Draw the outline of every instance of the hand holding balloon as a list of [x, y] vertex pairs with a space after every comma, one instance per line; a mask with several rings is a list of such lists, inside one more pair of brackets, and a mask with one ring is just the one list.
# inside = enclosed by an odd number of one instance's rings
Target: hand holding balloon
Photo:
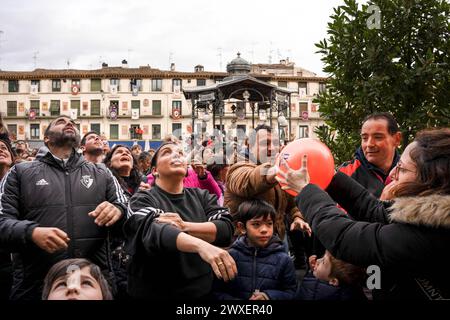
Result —
[[[323, 189], [327, 187], [331, 181], [334, 174], [334, 159], [328, 147], [318, 140], [310, 138], [304, 138], [293, 141], [286, 146], [278, 158], [278, 164], [279, 168], [277, 176], [284, 179], [278, 180], [281, 187], [288, 186], [288, 188], [281, 188], [293, 196], [297, 195], [297, 189], [302, 188], [306, 185], [304, 180], [301, 184], [298, 175], [301, 174], [298, 170], [304, 168], [303, 174], [308, 173], [309, 183], [313, 183]], [[290, 171], [285, 168], [291, 169], [290, 176], [286, 174]], [[304, 155], [307, 155], [307, 161], [305, 161]], [[280, 164], [284, 161], [284, 165]], [[294, 181], [289, 180], [294, 179]]]
[[302, 160], [302, 166], [297, 170], [293, 170], [289, 165], [286, 160], [282, 159], [280, 161], [280, 166], [284, 166], [287, 170], [284, 172], [280, 170], [275, 178], [282, 185], [281, 190], [292, 190], [297, 193], [300, 193], [303, 188], [310, 182], [310, 179], [307, 167], [307, 155], [305, 154]]

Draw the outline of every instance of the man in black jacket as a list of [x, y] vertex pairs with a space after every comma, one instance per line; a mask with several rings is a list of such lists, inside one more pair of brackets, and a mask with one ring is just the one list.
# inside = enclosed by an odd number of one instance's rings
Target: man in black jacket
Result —
[[79, 133], [73, 121], [67, 117], [61, 116], [51, 122], [44, 135], [44, 141], [49, 150], [46, 154], [32, 162], [20, 163], [10, 170], [0, 185], [0, 246], [13, 253], [14, 281], [10, 299], [40, 299], [43, 280], [48, 270], [54, 263], [67, 258], [86, 258], [98, 265], [105, 271], [111, 271], [109, 250], [107, 244], [109, 226], [119, 230], [124, 220], [127, 200], [117, 181], [104, 165], [96, 165], [88, 162], [76, 152], [80, 138]]

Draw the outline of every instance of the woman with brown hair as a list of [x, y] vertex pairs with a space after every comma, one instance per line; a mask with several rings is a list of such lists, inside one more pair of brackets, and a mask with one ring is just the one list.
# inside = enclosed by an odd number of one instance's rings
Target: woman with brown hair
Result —
[[[297, 204], [321, 242], [337, 258], [364, 267], [375, 265], [381, 269], [381, 286], [375, 284], [374, 298], [397, 299], [450, 299], [450, 279], [448, 273], [450, 263], [450, 128], [421, 131], [414, 141], [406, 147], [396, 167], [391, 171], [390, 176], [393, 181], [385, 193], [392, 201], [381, 201], [369, 194], [367, 190], [343, 173], [336, 174], [325, 192], [309, 182], [305, 159], [302, 168], [296, 171], [289, 169], [286, 174], [282, 173], [279, 181], [287, 184], [286, 188], [298, 191]], [[346, 215], [336, 206], [334, 201], [340, 204], [351, 216]]]

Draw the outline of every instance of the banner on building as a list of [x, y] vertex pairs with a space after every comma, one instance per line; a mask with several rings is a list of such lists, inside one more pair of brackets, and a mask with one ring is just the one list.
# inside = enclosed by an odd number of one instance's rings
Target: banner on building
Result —
[[117, 84], [110, 84], [110, 93], [114, 95], [116, 95], [118, 92], [118, 88]]
[[136, 108], [132, 108], [131, 116], [132, 120], [136, 120], [139, 119], [139, 112], [140, 110]]
[[36, 111], [35, 109], [31, 109], [29, 112], [29, 120], [35, 120], [36, 116]]
[[175, 119], [180, 119], [181, 117], [181, 108], [180, 110], [179, 106], [174, 106], [173, 104], [172, 109], [172, 118]]
[[71, 86], [71, 92], [73, 95], [77, 95], [79, 93], [80, 89], [79, 85], [77, 85], [75, 84]]
[[299, 88], [299, 94], [300, 98], [304, 98], [306, 95], [306, 88]]
[[77, 118], [78, 113], [78, 109], [72, 109], [71, 107], [70, 112], [70, 117], [72, 120], [76, 120]]
[[30, 94], [36, 95], [37, 93], [38, 95], [38, 84], [31, 84], [30, 89]]
[[117, 107], [114, 105], [110, 105], [109, 110], [109, 118], [112, 120], [117, 120], [117, 115], [118, 117], [117, 111]]
[[309, 116], [308, 111], [303, 111], [301, 115], [303, 121], [304, 119], [305, 121], [308, 120]]
[[139, 89], [138, 85], [134, 84], [133, 86], [132, 84], [132, 96], [138, 96], [138, 93]]

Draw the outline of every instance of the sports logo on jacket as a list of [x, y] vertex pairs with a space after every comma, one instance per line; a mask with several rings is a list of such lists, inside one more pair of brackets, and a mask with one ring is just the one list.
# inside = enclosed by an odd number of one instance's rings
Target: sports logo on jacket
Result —
[[89, 176], [91, 175], [83, 175], [81, 181], [82, 185], [88, 189], [90, 188], [93, 182], [93, 179]]
[[49, 183], [44, 179], [42, 179], [36, 182], [36, 186], [40, 186], [49, 185]]

